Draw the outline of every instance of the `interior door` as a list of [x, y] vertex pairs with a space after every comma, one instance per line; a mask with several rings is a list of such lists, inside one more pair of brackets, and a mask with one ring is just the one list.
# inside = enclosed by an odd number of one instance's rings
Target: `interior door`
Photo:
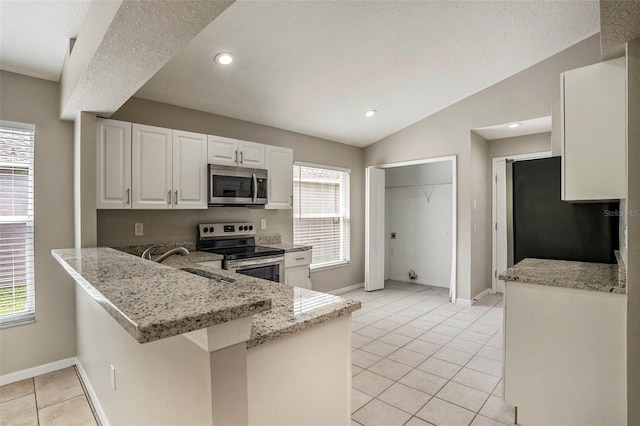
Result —
[[365, 226], [365, 291], [370, 291], [379, 290], [384, 288], [384, 239], [385, 231], [384, 226], [385, 220], [384, 216], [385, 210], [385, 173], [384, 169], [369, 167], [366, 170], [366, 203]]

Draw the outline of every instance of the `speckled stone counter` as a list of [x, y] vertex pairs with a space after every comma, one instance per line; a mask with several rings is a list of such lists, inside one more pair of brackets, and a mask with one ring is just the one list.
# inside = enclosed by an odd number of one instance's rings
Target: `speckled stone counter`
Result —
[[285, 243], [280, 243], [276, 244], [261, 244], [262, 246], [276, 248], [285, 250], [285, 253], [292, 252], [296, 252], [303, 251], [312, 250], [312, 246], [304, 245], [300, 245]]
[[[360, 302], [314, 291], [297, 288], [219, 269], [203, 267], [196, 264], [203, 261], [216, 260], [194, 252], [187, 256], [172, 256], [163, 265], [108, 248], [52, 250], [53, 255], [88, 293], [139, 342], [144, 343], [184, 333], [239, 318], [254, 315], [251, 336], [246, 347], [252, 347], [273, 339], [300, 331], [315, 325], [360, 309]], [[182, 267], [195, 267], [214, 272], [222, 277], [230, 278], [234, 283], [223, 283], [178, 270]]]
[[620, 280], [619, 268], [617, 264], [608, 264], [555, 260], [527, 258], [500, 274], [499, 278], [506, 281], [517, 282], [594, 291], [609, 293], [626, 294], [626, 280]]

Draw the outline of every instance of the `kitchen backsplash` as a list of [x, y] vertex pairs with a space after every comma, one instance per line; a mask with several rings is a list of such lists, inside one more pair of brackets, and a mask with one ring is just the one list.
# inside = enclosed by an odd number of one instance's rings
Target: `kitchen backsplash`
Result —
[[[279, 236], [281, 242], [289, 243], [293, 242], [292, 210], [272, 210], [231, 207], [218, 207], [205, 210], [169, 210], [165, 211], [153, 210], [97, 210], [97, 240], [98, 246], [118, 247], [125, 246], [155, 245], [159, 243], [172, 242], [194, 242], [196, 238], [196, 225], [201, 223], [240, 222], [254, 222], [257, 229], [256, 240], [266, 239], [270, 241]], [[135, 223], [143, 223], [143, 236], [134, 236]], [[266, 229], [260, 229], [260, 219], [266, 219], [267, 223]], [[261, 244], [269, 244], [268, 241]]]

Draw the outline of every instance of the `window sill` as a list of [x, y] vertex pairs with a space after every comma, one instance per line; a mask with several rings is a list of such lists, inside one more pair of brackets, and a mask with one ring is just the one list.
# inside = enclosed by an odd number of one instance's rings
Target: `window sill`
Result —
[[332, 269], [349, 266], [351, 262], [348, 261], [344, 262], [339, 262], [317, 266], [314, 267], [313, 264], [310, 268], [312, 273], [313, 272], [317, 272]]
[[16, 327], [26, 325], [33, 324], [37, 321], [34, 319], [26, 319], [22, 321], [10, 322], [9, 322], [2, 324], [0, 324], [0, 329], [4, 329]]

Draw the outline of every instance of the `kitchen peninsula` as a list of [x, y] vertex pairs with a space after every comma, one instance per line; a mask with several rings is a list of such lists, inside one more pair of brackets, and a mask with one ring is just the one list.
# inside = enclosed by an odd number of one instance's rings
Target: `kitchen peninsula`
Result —
[[76, 281], [77, 352], [81, 371], [104, 417], [112, 424], [346, 424], [350, 422], [350, 313], [360, 308], [360, 303], [335, 296], [201, 266], [197, 268], [211, 273], [212, 280], [180, 270], [203, 260], [202, 254], [172, 259], [171, 267], [107, 248], [53, 250], [53, 255]]

